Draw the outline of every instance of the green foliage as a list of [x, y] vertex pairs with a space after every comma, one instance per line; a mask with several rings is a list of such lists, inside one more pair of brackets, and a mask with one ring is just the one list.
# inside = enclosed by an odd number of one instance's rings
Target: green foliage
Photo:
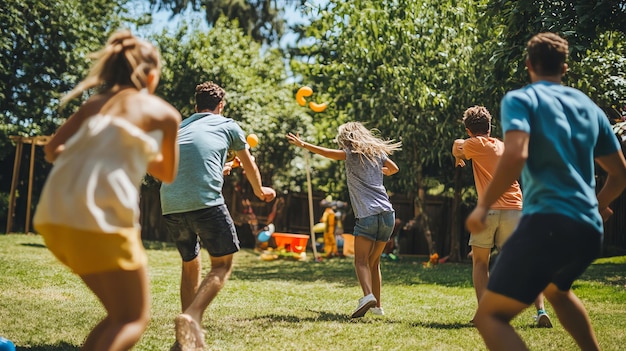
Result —
[[425, 185], [427, 178], [434, 178], [449, 185], [454, 171], [450, 151], [452, 140], [466, 136], [459, 123], [463, 111], [469, 106], [484, 103], [478, 93], [482, 83], [478, 74], [480, 62], [474, 60], [476, 50], [480, 50], [489, 32], [480, 32], [477, 24], [486, 1], [417, 1], [409, 0], [387, 1], [343, 1], [337, 0], [320, 9], [312, 9], [310, 15], [315, 18], [310, 25], [300, 28], [303, 39], [314, 38], [312, 45], [302, 45], [294, 49], [294, 55], [307, 58], [303, 60], [292, 60], [292, 69], [303, 76], [303, 84], [312, 86], [321, 99], [330, 101], [330, 108], [316, 121], [318, 130], [334, 130], [336, 126], [349, 120], [363, 121], [368, 127], [379, 129], [384, 137], [403, 141], [403, 150], [392, 157], [400, 166], [400, 172], [387, 182], [391, 191], [409, 193]]
[[123, 0], [110, 1], [98, 0], [87, 3], [78, 0], [44, 1], [25, 0], [8, 2], [0, 15], [0, 21], [3, 34], [0, 38], [0, 115], [2, 124], [14, 125], [12, 132], [28, 135], [36, 135], [53, 133], [59, 121], [56, 109], [59, 96], [71, 88], [83, 77], [88, 64], [85, 60], [86, 54], [99, 48], [106, 39], [105, 34], [118, 27], [119, 19], [115, 14], [120, 10]]
[[502, 34], [498, 39], [498, 43], [494, 47], [492, 60], [495, 66], [494, 76], [496, 81], [505, 82], [505, 90], [523, 85], [527, 82], [527, 76], [524, 70], [524, 52], [527, 41], [535, 34], [548, 31], [559, 33], [568, 39], [572, 60], [577, 61], [586, 56], [588, 48], [604, 33], [610, 31], [626, 33], [626, 0], [577, 0], [555, 1], [525, 0], [490, 0], [488, 10], [488, 24], [497, 27], [502, 27]]
[[626, 110], [626, 33], [616, 32], [607, 32], [600, 35], [596, 41], [586, 51], [583, 59], [578, 62], [572, 62], [567, 76], [569, 81], [577, 88], [587, 93], [599, 106], [603, 107], [611, 119], [620, 120], [622, 116], [619, 110]]
[[290, 146], [285, 137], [287, 131], [308, 130], [311, 125], [311, 117], [296, 103], [294, 87], [286, 83], [286, 69], [278, 50], [261, 51], [261, 46], [243, 33], [236, 24], [222, 17], [207, 34], [196, 30], [187, 34], [187, 28], [183, 27], [173, 36], [166, 33], [154, 36], [154, 40], [159, 46], [165, 63], [159, 87], [157, 92], [180, 110], [185, 118], [194, 112], [194, 93], [196, 85], [210, 79], [226, 89], [226, 104], [224, 115], [237, 120], [247, 134], [254, 133], [259, 137], [259, 144], [252, 151], [263, 177], [265, 184], [272, 184], [278, 188], [286, 190], [297, 188], [303, 176], [298, 177], [289, 165], [296, 154], [295, 148]]
[[[85, 54], [99, 49], [107, 38], [106, 34], [119, 27], [124, 0], [97, 0], [86, 2], [79, 0], [42, 1], [38, 0], [12, 0], [3, 2], [0, 20], [0, 95], [0, 193], [8, 194], [12, 176], [15, 148], [9, 139], [10, 135], [33, 136], [52, 134], [73, 109], [70, 105], [60, 115], [57, 109], [59, 97], [85, 76], [88, 65]], [[34, 189], [35, 199], [46, 174], [42, 170], [47, 168], [39, 150], [36, 154]], [[28, 193], [23, 180], [18, 185], [22, 193]], [[21, 174], [23, 179], [28, 173], [23, 169]], [[2, 207], [2, 215], [8, 212]], [[28, 154], [28, 145], [23, 151]], [[28, 164], [25, 158], [22, 162]]]

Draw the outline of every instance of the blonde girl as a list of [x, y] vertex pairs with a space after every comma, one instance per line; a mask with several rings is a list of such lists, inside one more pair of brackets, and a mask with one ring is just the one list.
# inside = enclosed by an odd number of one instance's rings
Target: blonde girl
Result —
[[61, 106], [91, 88], [100, 87], [99, 91], [89, 98], [59, 129], [45, 148], [46, 160], [54, 164], [43, 189], [34, 219], [34, 224], [50, 251], [84, 281], [100, 300], [108, 315], [91, 330], [81, 350], [129, 350], [137, 343], [148, 325], [150, 299], [146, 266], [147, 258], [141, 242], [138, 214], [139, 185], [146, 172], [165, 182], [174, 180], [178, 159], [178, 149], [175, 141], [181, 116], [170, 104], [153, 95], [159, 80], [161, 63], [158, 51], [153, 45], [134, 36], [128, 31], [121, 31], [112, 35], [103, 49], [92, 55], [96, 60], [87, 77], [74, 89], [61, 99]]
[[379, 315], [384, 314], [381, 304], [381, 286], [380, 257], [392, 233], [395, 222], [395, 214], [383, 183], [383, 175], [391, 176], [399, 171], [398, 166], [387, 156], [400, 149], [401, 143], [390, 140], [383, 140], [377, 136], [378, 130], [369, 130], [358, 122], [349, 122], [340, 126], [335, 140], [339, 144], [339, 149], [331, 149], [318, 146], [305, 142], [296, 134], [288, 133], [287, 138], [290, 143], [333, 160], [344, 160], [351, 204], [356, 218], [356, 224], [354, 229], [355, 241], [355, 268], [357, 277], [363, 292], [363, 297], [359, 299], [357, 307], [352, 314], [352, 318], [362, 317], [371, 309], [372, 313]]

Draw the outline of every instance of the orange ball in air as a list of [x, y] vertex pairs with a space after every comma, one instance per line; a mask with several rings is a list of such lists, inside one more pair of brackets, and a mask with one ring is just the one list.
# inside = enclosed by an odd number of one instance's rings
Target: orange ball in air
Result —
[[248, 144], [249, 144], [252, 149], [258, 145], [258, 137], [255, 135], [257, 134], [249, 134], [246, 139]]

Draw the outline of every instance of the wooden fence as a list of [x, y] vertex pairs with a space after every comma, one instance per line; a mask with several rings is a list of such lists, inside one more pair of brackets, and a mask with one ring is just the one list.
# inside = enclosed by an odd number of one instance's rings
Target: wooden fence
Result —
[[[273, 222], [278, 232], [305, 234], [310, 234], [308, 199], [308, 195], [304, 193], [289, 193], [279, 195], [280, 201], [284, 202], [282, 207], [277, 213]], [[142, 187], [140, 203], [141, 212], [142, 238], [146, 240], [170, 241], [163, 225], [160, 204], [159, 188], [155, 185]], [[424, 204], [424, 209], [430, 219], [430, 228], [436, 251], [445, 255], [450, 251], [450, 239], [449, 235], [453, 221], [449, 217], [451, 200], [446, 198], [427, 197]], [[242, 197], [229, 187], [225, 187], [224, 194], [227, 205], [235, 221], [242, 247], [253, 247], [255, 240], [249, 228], [242, 219], [243, 215]], [[410, 255], [425, 255], [429, 254], [427, 242], [420, 230], [409, 230], [401, 233], [400, 253]], [[390, 198], [396, 213], [396, 218], [400, 219], [405, 222], [413, 218], [414, 210], [413, 200], [404, 196], [397, 195]], [[272, 209], [273, 203], [265, 203], [255, 199], [250, 199], [253, 210], [261, 226], [265, 225], [268, 216]], [[324, 210], [320, 203], [326, 195], [318, 193], [313, 195], [314, 224], [318, 222]], [[461, 228], [458, 232], [462, 233], [461, 244], [461, 253], [464, 258], [468, 251], [467, 244], [468, 234]], [[354, 226], [354, 220], [349, 211], [344, 223], [344, 229], [345, 233], [351, 233]], [[464, 217], [468, 211], [464, 208], [461, 213]]]
[[[441, 197], [427, 197], [424, 202], [424, 211], [428, 215], [435, 250], [442, 256], [450, 253], [452, 225], [456, 223], [459, 227], [456, 231], [459, 235], [461, 259], [465, 257], [469, 251], [468, 242], [469, 234], [464, 227], [464, 220], [453, 221], [452, 215], [452, 199]], [[308, 194], [304, 193], [288, 193], [279, 195], [284, 204], [275, 217], [274, 223], [278, 232], [309, 234]], [[142, 238], [147, 240], [170, 241], [164, 229], [161, 213], [158, 186], [142, 187], [140, 204], [141, 212]], [[615, 213], [605, 224], [604, 256], [626, 255], [626, 192], [611, 205]], [[235, 220], [242, 247], [253, 247], [255, 240], [248, 226], [243, 223], [241, 196], [231, 188], [225, 186], [224, 193], [227, 205]], [[428, 246], [421, 230], [412, 230], [401, 233], [400, 253], [407, 255], [428, 255]], [[413, 218], [414, 208], [413, 199], [399, 195], [391, 196], [391, 201], [396, 212], [396, 217], [404, 222]], [[266, 203], [250, 198], [252, 207], [260, 225], [264, 225], [274, 203]], [[320, 202], [326, 195], [317, 193], [313, 195], [314, 223], [318, 222], [323, 212]], [[458, 209], [458, 215], [463, 219], [467, 217], [472, 208], [462, 206]], [[344, 224], [345, 232], [351, 232], [354, 225], [353, 219], [349, 215]]]

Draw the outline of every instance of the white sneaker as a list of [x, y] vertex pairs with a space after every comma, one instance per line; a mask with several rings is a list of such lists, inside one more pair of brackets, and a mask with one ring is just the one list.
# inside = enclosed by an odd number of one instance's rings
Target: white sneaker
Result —
[[546, 311], [540, 311], [536, 317], [535, 318], [536, 323], [538, 328], [552, 328], [553, 326], [549, 317], [545, 312]]
[[377, 301], [373, 294], [369, 294], [359, 299], [359, 303], [357, 309], [352, 313], [351, 318], [356, 318], [363, 317], [370, 308], [375, 307]]
[[375, 315], [383, 315], [385, 314], [383, 308], [381, 307], [372, 307], [371, 309], [370, 307], [370, 312]]

